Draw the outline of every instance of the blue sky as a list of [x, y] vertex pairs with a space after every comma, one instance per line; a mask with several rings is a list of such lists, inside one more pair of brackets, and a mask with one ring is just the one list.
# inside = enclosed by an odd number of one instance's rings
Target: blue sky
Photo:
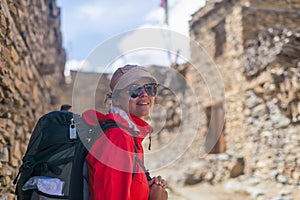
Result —
[[[132, 31], [144, 27], [161, 27], [186, 35], [188, 38], [188, 21], [193, 13], [199, 9], [204, 5], [205, 0], [169, 0], [169, 24], [167, 27], [164, 23], [164, 9], [160, 5], [161, 0], [129, 0], [125, 1], [117, 0], [88, 0], [84, 1], [74, 0], [57, 0], [57, 4], [61, 9], [61, 26], [63, 37], [63, 44], [67, 51], [67, 61], [68, 68], [76, 68], [93, 52], [96, 47], [102, 44], [106, 41], [118, 35], [128, 31]], [[114, 43], [122, 42], [118, 40], [113, 40]], [[95, 67], [89, 70], [98, 71]]]

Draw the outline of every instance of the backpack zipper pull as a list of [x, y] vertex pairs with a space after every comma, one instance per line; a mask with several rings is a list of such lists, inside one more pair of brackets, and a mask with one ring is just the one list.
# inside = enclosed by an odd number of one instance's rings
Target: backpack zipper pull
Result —
[[69, 127], [69, 139], [73, 140], [76, 139], [77, 139], [76, 127], [73, 117], [71, 120], [71, 123]]

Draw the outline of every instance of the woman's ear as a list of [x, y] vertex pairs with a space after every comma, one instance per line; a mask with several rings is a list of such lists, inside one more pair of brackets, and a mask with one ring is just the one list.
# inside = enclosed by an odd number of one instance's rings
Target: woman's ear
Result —
[[119, 106], [120, 104], [119, 97], [120, 99], [120, 91], [119, 90], [115, 90], [114, 92], [113, 90], [111, 97], [111, 101], [113, 106]]
[[112, 105], [116, 107], [119, 107], [121, 105], [120, 101], [118, 97], [114, 97], [116, 98], [112, 98]]

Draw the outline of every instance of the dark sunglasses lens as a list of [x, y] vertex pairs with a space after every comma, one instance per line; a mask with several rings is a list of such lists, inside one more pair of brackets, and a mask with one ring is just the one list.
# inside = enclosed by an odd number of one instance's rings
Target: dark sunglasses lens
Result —
[[144, 88], [145, 88], [146, 93], [150, 96], [156, 96], [157, 92], [157, 84], [145, 84]]
[[136, 98], [142, 94], [142, 86], [134, 84], [135, 85], [131, 85], [128, 90], [128, 92], [131, 98]]
[[137, 98], [139, 95], [135, 93], [131, 93], [130, 96], [132, 98]]

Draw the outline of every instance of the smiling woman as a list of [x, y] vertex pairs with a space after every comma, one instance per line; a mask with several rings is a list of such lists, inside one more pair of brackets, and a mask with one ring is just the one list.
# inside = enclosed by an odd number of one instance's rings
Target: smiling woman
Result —
[[144, 165], [144, 154], [142, 142], [145, 137], [153, 131], [152, 127], [142, 119], [149, 115], [154, 103], [155, 98], [157, 91], [157, 80], [149, 73], [145, 67], [133, 65], [127, 65], [115, 71], [110, 82], [110, 88], [112, 92], [107, 96], [112, 99], [112, 106], [107, 115], [94, 110], [85, 111], [82, 116], [89, 125], [97, 125], [105, 123], [114, 123], [118, 125], [105, 131], [103, 136], [97, 139], [86, 157], [88, 169], [89, 199], [94, 200], [102, 199], [117, 200], [121, 199], [132, 200], [146, 200], [150, 199], [163, 200], [167, 199], [168, 195], [165, 189], [165, 180], [160, 176], [151, 178]]
[[126, 112], [133, 116], [141, 118], [150, 115], [150, 110], [153, 106], [155, 97], [157, 90], [157, 81], [145, 68], [132, 65], [128, 65], [124, 67], [117, 70], [111, 81], [111, 88], [113, 92], [112, 94], [113, 98], [113, 105], [122, 108]]

